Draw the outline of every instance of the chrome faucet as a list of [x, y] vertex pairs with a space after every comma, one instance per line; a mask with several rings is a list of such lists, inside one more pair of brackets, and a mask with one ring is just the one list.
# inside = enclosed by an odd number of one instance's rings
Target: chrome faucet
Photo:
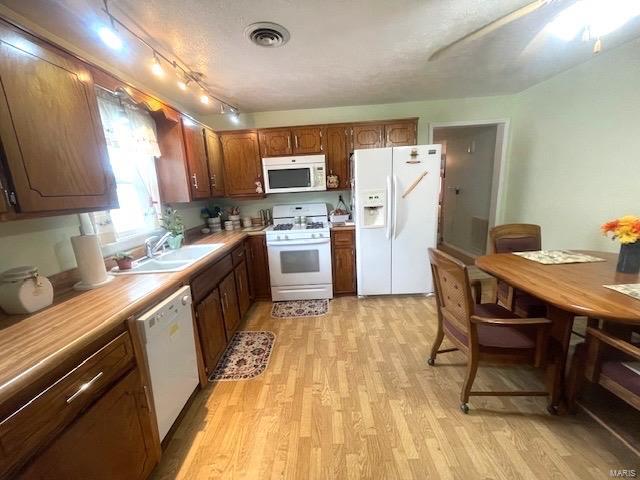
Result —
[[168, 239], [171, 235], [171, 232], [167, 232], [158, 239], [158, 236], [153, 236], [146, 239], [144, 243], [145, 251], [147, 258], [154, 258], [159, 250], [163, 248]]

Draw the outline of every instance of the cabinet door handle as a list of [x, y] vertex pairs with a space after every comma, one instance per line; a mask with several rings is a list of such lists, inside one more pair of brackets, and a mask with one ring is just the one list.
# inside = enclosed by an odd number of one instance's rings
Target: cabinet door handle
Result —
[[382, 145], [382, 131], [379, 131], [379, 144]]
[[90, 380], [88, 382], [84, 383], [80, 386], [76, 392], [66, 399], [66, 403], [69, 404], [73, 402], [77, 397], [87, 390], [91, 388], [96, 381], [103, 376], [103, 372], [101, 371]]
[[192, 176], [193, 184], [193, 186], [197, 191], [198, 187], [197, 175], [195, 172]]
[[296, 135], [294, 135], [295, 145], [296, 150], [298, 148], [299, 148], [298, 140], [298, 136]]
[[291, 138], [289, 135], [287, 138], [288, 146], [289, 151], [291, 148]]
[[212, 188], [216, 189], [216, 176], [215, 174], [210, 177]]

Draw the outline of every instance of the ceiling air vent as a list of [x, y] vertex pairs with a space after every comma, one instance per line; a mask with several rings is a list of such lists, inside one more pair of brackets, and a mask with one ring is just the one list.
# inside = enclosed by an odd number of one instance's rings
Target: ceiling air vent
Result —
[[259, 22], [250, 25], [245, 29], [245, 33], [248, 39], [255, 44], [262, 47], [267, 47], [271, 48], [275, 47], [279, 47], [287, 43], [290, 37], [288, 30], [281, 25], [269, 22]]

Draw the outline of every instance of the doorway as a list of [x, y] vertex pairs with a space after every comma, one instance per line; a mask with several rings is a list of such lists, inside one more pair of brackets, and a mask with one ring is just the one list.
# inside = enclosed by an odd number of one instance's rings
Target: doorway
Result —
[[475, 257], [485, 254], [487, 246], [489, 229], [495, 225], [498, 213], [501, 172], [507, 125], [507, 121], [493, 122], [438, 124], [429, 126], [431, 143], [442, 144], [442, 180], [438, 234], [438, 245], [466, 262], [472, 262]]

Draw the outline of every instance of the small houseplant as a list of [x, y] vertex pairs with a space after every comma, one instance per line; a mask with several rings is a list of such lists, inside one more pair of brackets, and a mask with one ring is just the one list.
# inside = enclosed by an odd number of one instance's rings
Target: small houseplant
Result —
[[171, 234], [167, 241], [170, 249], [179, 249], [184, 239], [184, 226], [182, 219], [177, 210], [170, 208], [166, 208], [162, 214], [161, 223], [162, 227]]
[[623, 273], [640, 273], [640, 217], [631, 215], [629, 215], [607, 222], [601, 226], [604, 235], [612, 234], [612, 239], [620, 241], [621, 245], [620, 253], [617, 266], [617, 271]]
[[131, 252], [118, 252], [113, 256], [116, 262], [119, 270], [128, 270], [132, 268], [133, 257]]

